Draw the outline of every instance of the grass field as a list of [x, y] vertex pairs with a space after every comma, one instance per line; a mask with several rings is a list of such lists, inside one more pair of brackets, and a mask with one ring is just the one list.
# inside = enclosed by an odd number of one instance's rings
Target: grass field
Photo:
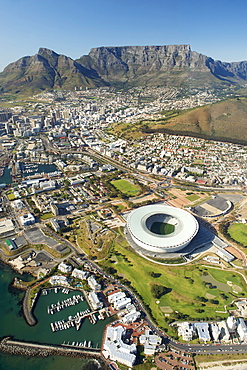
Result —
[[53, 213], [49, 212], [51, 213], [45, 213], [42, 215], [40, 217], [41, 220], [46, 220], [50, 218], [54, 217]]
[[[226, 361], [231, 362], [231, 360], [239, 360], [240, 363], [241, 361], [241, 359], [247, 359], [247, 355], [243, 353], [244, 354], [239, 353], [235, 353], [225, 354], [219, 353], [221, 354], [210, 354], [210, 356], [206, 354], [202, 355], [196, 355], [195, 358], [197, 365], [201, 364], [199, 363], [205, 363], [217, 361]], [[213, 370], [213, 368], [211, 366], [209, 369]], [[227, 370], [228, 367], [226, 365], [226, 370]]]
[[186, 196], [186, 200], [187, 199], [192, 202], [196, 201], [197, 200], [201, 198], [199, 196], [195, 194], [191, 194], [191, 195]]
[[158, 222], [154, 222], [151, 226], [150, 231], [156, 234], [163, 235], [167, 235], [173, 232], [175, 228], [175, 226], [167, 223]]
[[[242, 288], [243, 293], [246, 291], [246, 286], [241, 276], [236, 273], [202, 267], [199, 263], [195, 265], [171, 266], [158, 265], [149, 261], [137, 255], [132, 251], [123, 237], [119, 237], [114, 244], [114, 259], [117, 259], [117, 264], [114, 260], [114, 266], [110, 258], [106, 261], [102, 262], [102, 266], [112, 267], [117, 270], [117, 274], [130, 281], [132, 285], [142, 298], [144, 302], [150, 309], [154, 318], [160, 327], [166, 327], [169, 332], [171, 329], [167, 324], [165, 315], [163, 311], [163, 307], [170, 307], [173, 312], [177, 311], [180, 314], [187, 315], [192, 319], [203, 319], [210, 318], [227, 317], [227, 314], [215, 312], [217, 311], [225, 311], [225, 306], [231, 303], [233, 299], [231, 287], [229, 294], [217, 288], [209, 288], [202, 279], [203, 275], [207, 274], [211, 275], [214, 279], [225, 284], [230, 281], [234, 284]], [[167, 287], [169, 292], [161, 297], [158, 304], [151, 294], [151, 285], [156, 283]], [[206, 297], [207, 293], [214, 295], [218, 303], [212, 302], [209, 299], [203, 304], [199, 297]], [[177, 319], [176, 314], [172, 313], [169, 317]], [[241, 298], [241, 293], [234, 295]]]
[[232, 239], [233, 239], [240, 243], [244, 246], [247, 246], [247, 226], [246, 224], [238, 223], [234, 223], [228, 228], [228, 232]]
[[122, 193], [126, 195], [131, 197], [136, 196], [140, 194], [140, 189], [137, 185], [133, 184], [127, 180], [121, 179], [117, 180], [115, 180], [111, 181], [111, 184], [118, 190]]

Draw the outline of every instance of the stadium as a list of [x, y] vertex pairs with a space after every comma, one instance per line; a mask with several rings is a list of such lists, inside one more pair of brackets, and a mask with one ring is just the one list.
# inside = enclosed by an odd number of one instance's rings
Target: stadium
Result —
[[199, 229], [199, 224], [193, 215], [186, 211], [181, 209], [165, 205], [157, 204], [140, 207], [131, 212], [128, 217], [126, 227], [129, 238], [130, 238], [138, 248], [139, 246], [144, 254], [155, 253], [171, 253], [179, 251], [188, 245], [196, 235]]

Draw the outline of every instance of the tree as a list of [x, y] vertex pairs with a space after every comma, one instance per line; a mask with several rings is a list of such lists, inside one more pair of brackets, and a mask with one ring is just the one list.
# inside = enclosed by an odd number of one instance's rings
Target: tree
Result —
[[198, 296], [197, 295], [196, 300], [197, 300], [201, 302], [206, 302], [209, 300], [207, 298]]
[[153, 296], [153, 297], [158, 299], [165, 294], [168, 293], [169, 289], [164, 286], [157, 284], [152, 284], [151, 288], [151, 292]]

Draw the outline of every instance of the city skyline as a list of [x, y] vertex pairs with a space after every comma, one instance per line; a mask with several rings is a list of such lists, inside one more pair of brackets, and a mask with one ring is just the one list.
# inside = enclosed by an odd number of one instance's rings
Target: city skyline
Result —
[[2, 53], [0, 63], [1, 72], [8, 64], [28, 55], [35, 55], [40, 47], [51, 49], [59, 54], [63, 54], [75, 59], [89, 53], [91, 48], [102, 46], [152, 45], [190, 44], [192, 50], [223, 61], [228, 62], [247, 60], [246, 43], [245, 37], [246, 33], [245, 18], [247, 6], [244, 2], [237, 0], [200, 1], [200, 8], [197, 1], [192, 0], [188, 3], [178, 0], [172, 2], [167, 0], [163, 1], [155, 0], [151, 2], [146, 0], [131, 2], [127, 0], [123, 3], [106, 0], [81, 1], [75, 0], [67, 3], [62, 3], [55, 0], [35, 3], [28, 0], [14, 0], [1, 5], [2, 18], [0, 28], [1, 35], [0, 42]]

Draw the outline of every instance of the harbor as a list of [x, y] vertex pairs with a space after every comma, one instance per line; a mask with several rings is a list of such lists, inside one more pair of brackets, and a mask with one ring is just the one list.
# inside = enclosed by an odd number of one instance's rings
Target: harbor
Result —
[[56, 304], [52, 303], [51, 306], [48, 306], [47, 309], [48, 314], [54, 314], [55, 312], [59, 312], [65, 308], [76, 305], [77, 304], [80, 302], [84, 301], [84, 298], [80, 295], [73, 295], [73, 297], [66, 299], [60, 302], [58, 301]]
[[[2, 307], [2, 317], [4, 317], [3, 324], [0, 331], [1, 336], [11, 336], [15, 339], [29, 342], [47, 343], [59, 345], [65, 342], [70, 344], [74, 342], [82, 343], [91, 341], [90, 348], [100, 348], [104, 329], [106, 325], [110, 323], [112, 319], [106, 316], [104, 318], [102, 313], [92, 311], [84, 297], [83, 293], [79, 290], [73, 290], [66, 288], [53, 287], [43, 290], [38, 297], [34, 308], [32, 312], [36, 322], [31, 326], [26, 323], [22, 314], [14, 313], [14, 318], [11, 314], [12, 310]], [[52, 314], [48, 313], [48, 306], [50, 309], [53, 305], [59, 307], [65, 301], [70, 302], [79, 302], [73, 305], [68, 305], [61, 310], [57, 310]], [[65, 322], [69, 321], [74, 323], [74, 325], [70, 324], [62, 330], [56, 330], [52, 331], [51, 322], [56, 329], [55, 322], [64, 321]], [[23, 298], [24, 292], [17, 293]], [[15, 300], [17, 296], [14, 294], [13, 299]], [[14, 301], [10, 307], [15, 306]], [[5, 282], [2, 279], [2, 284]]]
[[57, 174], [57, 166], [54, 164], [44, 164], [32, 163], [28, 163], [20, 162], [20, 171], [22, 175], [22, 177], [27, 177], [39, 174], [40, 175], [50, 174], [48, 175], [51, 176], [52, 176]]
[[[28, 325], [24, 319], [21, 307], [21, 303], [24, 295], [24, 291], [12, 288], [12, 283], [15, 277], [20, 277], [16, 272], [10, 269], [10, 267], [0, 262], [0, 291], [2, 299], [6, 304], [0, 306], [1, 323], [0, 330], [0, 334], [1, 338], [12, 337], [11, 342], [7, 341], [1, 348], [0, 357], [1, 368], [6, 368], [9, 370], [31, 370], [33, 369], [42, 370], [43, 368], [57, 370], [65, 370], [74, 366], [77, 368], [84, 368], [89, 361], [95, 361], [87, 359], [88, 355], [92, 358], [96, 357], [99, 350], [105, 325], [109, 324], [112, 321], [108, 317], [104, 320], [100, 320], [93, 326], [88, 319], [84, 319], [79, 331], [74, 327], [64, 331], [51, 332], [50, 322], [54, 320], [61, 320], [63, 316], [75, 315], [77, 311], [84, 311], [89, 308], [85, 300], [78, 305], [69, 307], [62, 311], [50, 316], [47, 312], [47, 307], [58, 300], [61, 301], [78, 294], [82, 294], [80, 291], [70, 290], [66, 288], [62, 294], [62, 289], [57, 288], [47, 289], [47, 294], [41, 294], [36, 303], [34, 311], [35, 318], [37, 323], [32, 326]], [[40, 358], [40, 354], [44, 354], [44, 344], [49, 351], [49, 356]], [[32, 279], [31, 275], [23, 274], [21, 277], [23, 281], [28, 281]], [[29, 346], [29, 343], [35, 343], [36, 348], [41, 349], [37, 352], [34, 346]], [[83, 346], [78, 344], [83, 343]]]
[[60, 172], [55, 164], [47, 164], [27, 163], [21, 163], [17, 162], [19, 163], [18, 167], [17, 164], [5, 166], [0, 167], [0, 184], [10, 184], [15, 181], [16, 177], [21, 177], [27, 179], [32, 178], [32, 176], [42, 175], [40, 176], [48, 175], [49, 177], [53, 177], [57, 176], [62, 173]]

